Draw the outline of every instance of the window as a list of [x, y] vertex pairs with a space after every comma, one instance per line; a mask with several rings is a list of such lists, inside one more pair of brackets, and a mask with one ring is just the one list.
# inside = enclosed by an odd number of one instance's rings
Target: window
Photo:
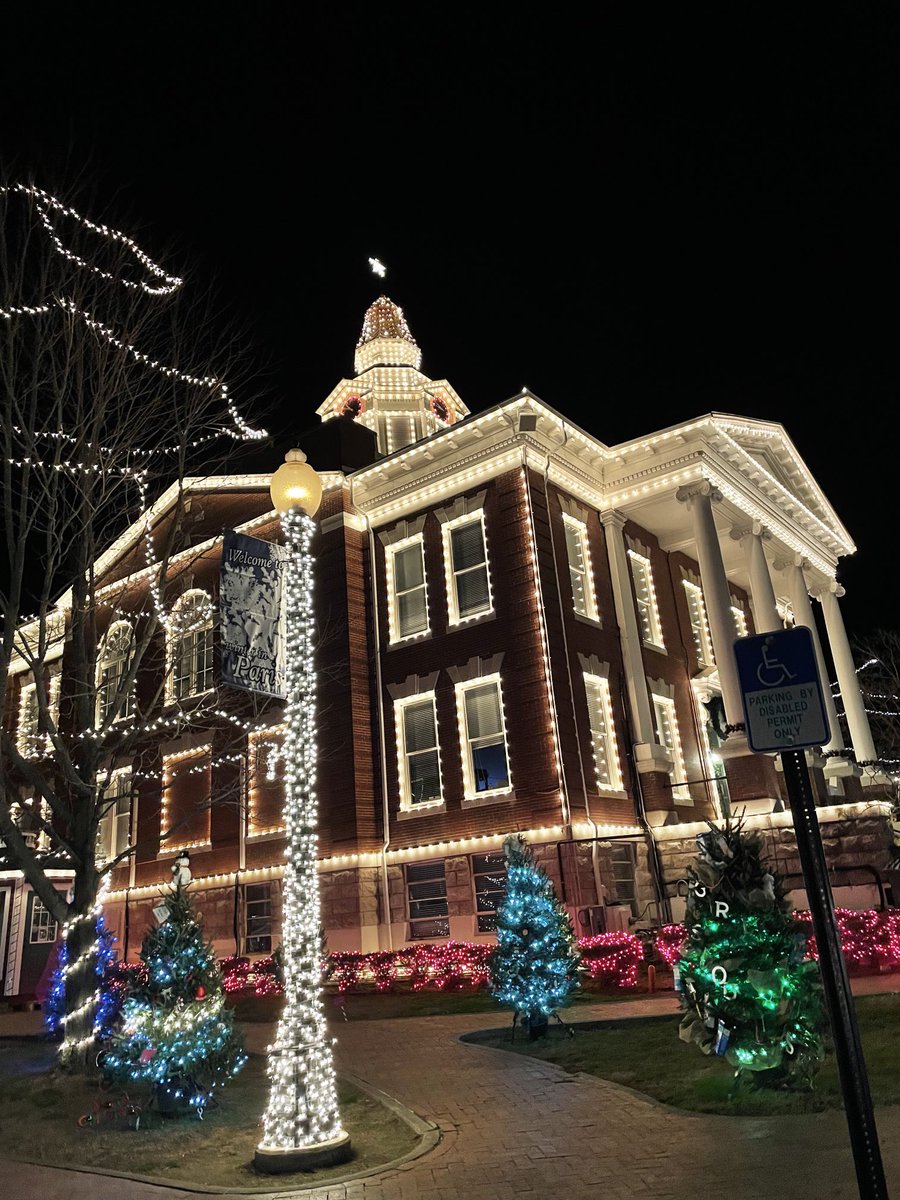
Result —
[[133, 711], [133, 698], [131, 688], [122, 693], [122, 682], [129, 668], [133, 650], [134, 637], [131, 625], [126, 620], [113, 624], [102, 641], [98, 658], [96, 685], [96, 724], [101, 727], [108, 719], [122, 719], [131, 716]]
[[250, 732], [248, 736], [248, 760], [249, 774], [248, 785], [247, 830], [248, 837], [276, 833], [284, 829], [284, 761], [282, 744], [283, 732], [281, 726], [268, 729]]
[[629, 904], [632, 910], [632, 915], [637, 916], [636, 877], [636, 861], [634, 844], [629, 842], [612, 842], [610, 852], [612, 877], [615, 888], [615, 902], [621, 904]]
[[450, 624], [457, 624], [478, 615], [492, 611], [492, 599], [488, 573], [485, 538], [484, 514], [481, 512], [444, 525], [445, 560], [447, 569], [450, 612]]
[[39, 721], [37, 690], [34, 681], [22, 684], [20, 696], [16, 743], [19, 753], [26, 757], [32, 756], [40, 752]]
[[172, 853], [178, 850], [210, 844], [211, 746], [207, 745], [188, 751], [163, 757], [163, 786], [161, 819], [162, 853]]
[[401, 796], [401, 809], [406, 810], [418, 807], [442, 803], [440, 760], [434, 693], [426, 695], [395, 702], [395, 719], [397, 723], [398, 762]]
[[657, 731], [660, 743], [668, 752], [669, 756], [673, 761], [673, 770], [670, 776], [673, 798], [691, 803], [691, 796], [685, 779], [686, 771], [680, 736], [677, 723], [674, 700], [654, 693], [652, 698]]
[[607, 678], [585, 674], [584, 678], [590, 723], [597, 782], [601, 790], [622, 790], [622, 781]]
[[34, 895], [30, 923], [29, 942], [33, 944], [40, 943], [44, 944], [55, 942], [57, 937], [57, 923], [38, 897]]
[[429, 626], [426, 589], [423, 538], [419, 534], [414, 539], [389, 547], [388, 555], [389, 561], [388, 565], [390, 585], [389, 606], [390, 640], [394, 642], [428, 632]]
[[426, 863], [406, 864], [405, 875], [411, 940], [449, 937], [449, 918], [444, 861], [435, 861]]
[[715, 659], [703, 593], [699, 586], [686, 579], [684, 585], [688, 606], [695, 651], [698, 665], [702, 667], [715, 666]]
[[501, 853], [472, 855], [471, 864], [475, 894], [476, 924], [478, 933], [491, 933], [497, 930], [497, 911], [502, 904], [506, 894], [506, 865], [505, 856]]
[[563, 514], [563, 522], [564, 526], [574, 610], [577, 614], [596, 620], [598, 616], [595, 597], [591, 563], [587, 538], [587, 530], [584, 524], [567, 514]]
[[653, 580], [650, 559], [630, 549], [628, 552], [630, 560], [639, 620], [643, 642], [659, 649], [664, 649], [664, 644]]
[[244, 953], [253, 953], [270, 954], [272, 950], [274, 915], [272, 897], [272, 885], [269, 883], [246, 885], [244, 892]]
[[213, 609], [208, 595], [201, 591], [192, 591], [185, 594], [178, 602], [173, 613], [169, 634], [169, 673], [167, 683], [167, 699], [178, 700], [207, 691], [213, 687]]
[[102, 815], [98, 824], [96, 850], [97, 858], [101, 863], [117, 857], [126, 850], [130, 842], [131, 824], [131, 808], [132, 800], [130, 767], [111, 772], [102, 794], [101, 807]]
[[463, 767], [466, 798], [473, 798], [479, 795], [509, 790], [510, 784], [506, 739], [503, 721], [499, 676], [491, 679], [457, 685], [457, 698], [462, 748]]
[[748, 625], [746, 615], [742, 607], [735, 605], [731, 605], [731, 610], [738, 638], [748, 636]]

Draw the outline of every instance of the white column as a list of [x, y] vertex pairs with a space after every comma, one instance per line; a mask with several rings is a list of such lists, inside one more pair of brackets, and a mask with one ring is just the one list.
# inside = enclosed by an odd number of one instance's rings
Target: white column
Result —
[[818, 598], [822, 604], [829, 644], [837, 675], [854, 752], [857, 763], [870, 763], [876, 760], [877, 756], [858, 680], [855, 664], [837, 598], [845, 594], [844, 589], [833, 581], [829, 586], [818, 591]]
[[824, 749], [830, 752], [844, 749], [843, 736], [829, 682], [829, 676], [810, 600], [807, 582], [804, 573], [805, 560], [799, 554], [777, 565], [784, 572], [793, 611], [795, 625], [804, 625], [811, 633], [821, 682], [824, 702], [832, 737]]
[[784, 625], [778, 613], [775, 594], [764, 549], [764, 541], [769, 535], [760, 523], [755, 522], [749, 527], [732, 529], [731, 538], [740, 541], [745, 555], [749, 576], [755, 628], [757, 633], [769, 632], [781, 629]]
[[664, 749], [657, 742], [644, 669], [641, 634], [638, 623], [623, 532], [626, 517], [615, 509], [601, 514], [601, 520], [605, 530], [608, 556], [617, 620], [619, 628], [629, 710], [636, 740], [634, 748], [636, 769], [641, 773], [657, 770], [670, 770], [672, 765]]
[[707, 481], [678, 488], [676, 498], [687, 505], [691, 516], [704, 597], [727, 720], [730, 725], [743, 724], [743, 704], [733, 646], [737, 633], [731, 608], [732, 602], [712, 509], [712, 500], [721, 500], [721, 495]]

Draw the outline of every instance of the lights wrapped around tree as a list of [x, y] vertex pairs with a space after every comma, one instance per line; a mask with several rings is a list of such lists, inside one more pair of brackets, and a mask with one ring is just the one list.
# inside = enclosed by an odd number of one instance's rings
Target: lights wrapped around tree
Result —
[[269, 1102], [263, 1119], [264, 1133], [254, 1159], [257, 1169], [267, 1173], [284, 1173], [347, 1160], [350, 1155], [350, 1137], [343, 1128], [338, 1105], [332, 1045], [322, 1002], [321, 926], [318, 866], [317, 801], [315, 790], [316, 765], [313, 576], [311, 545], [316, 526], [312, 518], [321, 500], [322, 484], [300, 450], [291, 450], [271, 481], [272, 501], [279, 512], [289, 550], [284, 578], [286, 709], [283, 747], [286, 856], [283, 880], [282, 939], [284, 1002], [273, 1045], [268, 1050]]

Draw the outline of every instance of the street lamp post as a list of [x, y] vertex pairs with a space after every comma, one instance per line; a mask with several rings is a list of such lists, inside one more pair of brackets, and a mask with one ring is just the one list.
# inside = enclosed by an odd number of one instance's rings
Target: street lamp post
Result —
[[351, 1154], [350, 1138], [343, 1128], [338, 1107], [332, 1047], [322, 1004], [321, 983], [320, 905], [317, 863], [317, 833], [315, 703], [315, 676], [312, 651], [313, 611], [313, 560], [310, 547], [322, 493], [321, 481], [301, 450], [291, 450], [271, 480], [271, 495], [285, 533], [288, 548], [283, 597], [285, 612], [286, 733], [284, 738], [286, 853], [283, 884], [282, 944], [283, 951], [284, 1005], [268, 1060], [270, 1095], [264, 1119], [264, 1135], [253, 1160], [257, 1169], [266, 1173], [287, 1173], [345, 1161]]

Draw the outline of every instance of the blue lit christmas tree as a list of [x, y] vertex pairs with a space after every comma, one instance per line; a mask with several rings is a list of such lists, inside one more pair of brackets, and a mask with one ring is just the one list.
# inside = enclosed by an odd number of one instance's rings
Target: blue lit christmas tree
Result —
[[497, 946], [490, 959], [492, 996], [514, 1012], [513, 1027], [518, 1019], [527, 1029], [532, 1040], [546, 1034], [549, 1020], [579, 986], [578, 969], [580, 960], [570, 919], [556, 895], [551, 881], [542, 867], [535, 863], [532, 852], [520, 835], [510, 835], [503, 844], [507, 867], [507, 892], [497, 916]]
[[[97, 1037], [103, 1042], [110, 1037], [121, 1006], [121, 990], [114, 984], [117, 958], [115, 948], [116, 936], [106, 927], [102, 911], [96, 915], [95, 924], [97, 950], [95, 967], [98, 978], [98, 997], [94, 1028]], [[57, 962], [52, 974], [49, 991], [42, 1007], [44, 1018], [45, 1029], [53, 1038], [62, 1038], [64, 1033], [65, 995], [68, 958], [66, 939], [62, 938], [59, 943]]]
[[822, 986], [817, 964], [807, 958], [807, 934], [794, 917], [780, 876], [763, 862], [760, 835], [744, 832], [739, 821], [728, 821], [697, 837], [699, 855], [689, 870], [685, 923], [690, 931], [677, 964], [683, 1014], [680, 1029], [681, 1040], [697, 1044], [704, 1053], [722, 1056], [736, 1069], [737, 1080], [758, 1086], [781, 1088], [809, 1088], [824, 1057]]
[[173, 891], [165, 894], [153, 912], [159, 926], [147, 931], [140, 954], [147, 976], [132, 980], [123, 1005], [121, 1019], [101, 1064], [107, 1077], [130, 1087], [144, 1082], [152, 1087], [154, 1107], [167, 1115], [193, 1113], [201, 1117], [215, 1090], [240, 1071], [247, 1059], [233, 1025], [230, 1010], [225, 1007], [225, 992], [211, 944], [207, 942], [195, 915], [187, 886], [178, 881]]

